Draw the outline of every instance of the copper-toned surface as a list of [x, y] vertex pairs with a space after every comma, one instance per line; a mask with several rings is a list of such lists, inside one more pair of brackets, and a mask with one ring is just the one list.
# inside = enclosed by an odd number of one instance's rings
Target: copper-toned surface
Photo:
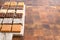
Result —
[[60, 8], [59, 10], [60, 6], [27, 6], [26, 8], [26, 12], [25, 25], [25, 31], [24, 40], [60, 40]]
[[2, 32], [11, 32], [11, 25], [2, 25], [1, 33]]
[[21, 31], [21, 27], [23, 26], [19, 25], [13, 25], [12, 28], [12, 32], [20, 32]]

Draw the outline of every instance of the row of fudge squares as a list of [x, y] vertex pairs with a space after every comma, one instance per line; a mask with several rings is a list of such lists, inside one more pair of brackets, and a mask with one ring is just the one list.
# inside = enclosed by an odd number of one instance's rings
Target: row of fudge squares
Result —
[[15, 24], [13, 25], [0, 25], [0, 32], [21, 32], [21, 27], [23, 26], [19, 24]]
[[5, 17], [9, 18], [13, 17], [11, 18], [15, 17], [18, 18], [22, 18], [22, 17], [24, 10], [19, 10], [7, 9], [0, 9], [0, 18], [3, 17], [1, 18]]
[[21, 17], [21, 19], [19, 18], [0, 18], [0, 24], [3, 24], [1, 25], [6, 24], [13, 24], [11, 25], [16, 24], [21, 24], [21, 26], [23, 21]]
[[24, 9], [24, 7], [14, 6], [15, 7], [11, 6], [6, 7], [8, 6], [1, 6], [0, 10], [1, 9], [11, 9], [22, 10]]
[[6, 7], [22, 7], [23, 9], [24, 6], [24, 2], [6, 2], [1, 6]]

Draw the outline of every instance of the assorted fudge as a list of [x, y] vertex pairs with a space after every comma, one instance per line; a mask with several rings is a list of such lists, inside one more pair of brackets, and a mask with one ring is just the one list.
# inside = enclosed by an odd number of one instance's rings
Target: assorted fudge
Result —
[[24, 2], [17, 2], [13, 1], [15, 2], [6, 2], [1, 6], [0, 13], [0, 32], [21, 32], [21, 30], [22, 24], [21, 26], [22, 22], [22, 20], [24, 9], [23, 11], [24, 6]]

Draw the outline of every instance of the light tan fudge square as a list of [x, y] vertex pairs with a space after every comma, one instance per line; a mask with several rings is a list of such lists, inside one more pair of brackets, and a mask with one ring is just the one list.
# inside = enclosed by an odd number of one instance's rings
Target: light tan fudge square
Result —
[[10, 32], [11, 30], [11, 25], [2, 25], [1, 33], [2, 32]]
[[5, 2], [4, 4], [5, 6], [9, 6], [10, 4], [10, 2]]
[[21, 31], [21, 27], [23, 26], [16, 24], [18, 25], [13, 25], [12, 28], [12, 32], [20, 32]]
[[11, 2], [11, 5], [9, 6], [17, 6], [17, 2]]
[[23, 7], [24, 6], [24, 2], [18, 2], [18, 6], [22, 6]]

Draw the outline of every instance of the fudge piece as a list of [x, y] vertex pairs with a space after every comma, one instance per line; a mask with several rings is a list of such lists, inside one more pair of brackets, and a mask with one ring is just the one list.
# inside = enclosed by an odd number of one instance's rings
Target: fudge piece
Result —
[[24, 5], [24, 2], [18, 2], [18, 6], [21, 7], [25, 6]]
[[4, 18], [3, 23], [4, 24], [12, 24], [12, 22], [13, 18]]
[[0, 18], [5, 17], [6, 11], [7, 13], [7, 9], [0, 9]]
[[0, 9], [0, 13], [6, 13], [7, 11], [7, 9]]
[[21, 19], [19, 18], [14, 18], [13, 20], [13, 24], [21, 24], [22, 22], [22, 17]]
[[17, 6], [17, 2], [11, 2], [11, 5], [9, 6], [13, 7]]
[[10, 6], [10, 2], [6, 2], [2, 5], [6, 8]]
[[13, 9], [8, 9], [8, 12], [6, 13], [15, 13], [15, 10]]
[[8, 18], [13, 18], [15, 13], [15, 10], [9, 9], [8, 12], [7, 12], [5, 17]]
[[14, 13], [7, 13], [5, 17], [6, 18], [13, 18], [14, 17]]
[[1, 32], [11, 32], [11, 26], [13, 25], [2, 25]]
[[23, 10], [24, 6], [24, 2], [18, 2], [17, 9], [19, 9]]
[[21, 32], [21, 27], [23, 26], [19, 25], [13, 25], [12, 28], [12, 32]]
[[16, 17], [18, 18], [22, 18], [23, 14], [24, 11], [22, 10], [16, 10]]

